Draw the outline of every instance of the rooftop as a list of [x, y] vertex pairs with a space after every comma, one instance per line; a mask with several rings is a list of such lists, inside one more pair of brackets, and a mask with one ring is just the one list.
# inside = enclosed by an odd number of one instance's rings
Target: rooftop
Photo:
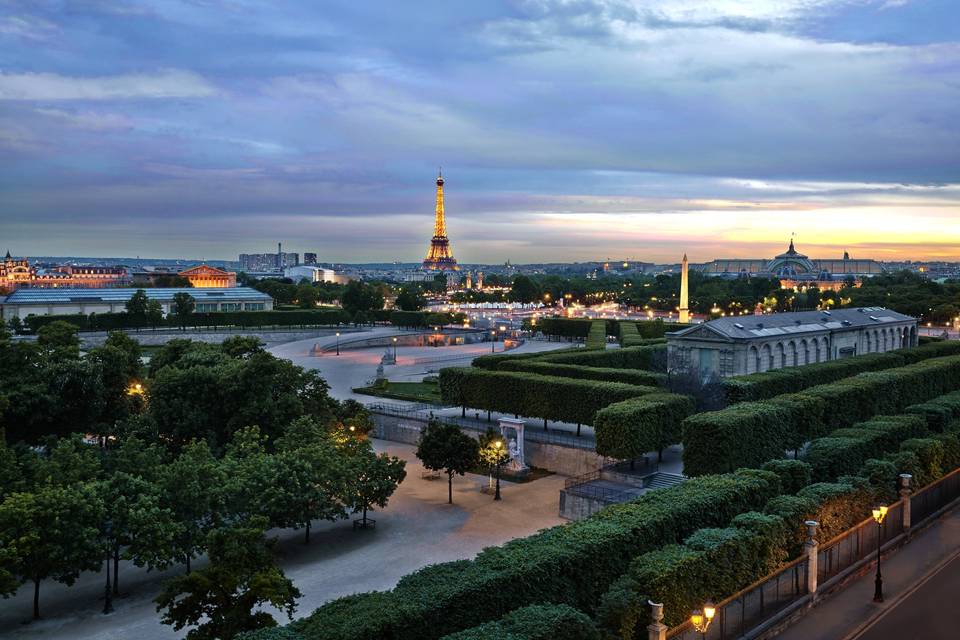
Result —
[[733, 339], [748, 339], [752, 338], [847, 329], [917, 320], [915, 318], [881, 307], [864, 307], [822, 311], [787, 312], [755, 316], [734, 316], [716, 319], [668, 335], [672, 337], [684, 337], [707, 329], [724, 338]]
[[[133, 288], [63, 288], [57, 289], [35, 288], [20, 288], [6, 298], [3, 304], [30, 304], [88, 302], [127, 302], [137, 290]], [[237, 287], [233, 288], [147, 288], [143, 289], [149, 299], [169, 303], [177, 293], [188, 293], [198, 302], [211, 302], [220, 300], [265, 302], [272, 300], [269, 295], [248, 287]]]

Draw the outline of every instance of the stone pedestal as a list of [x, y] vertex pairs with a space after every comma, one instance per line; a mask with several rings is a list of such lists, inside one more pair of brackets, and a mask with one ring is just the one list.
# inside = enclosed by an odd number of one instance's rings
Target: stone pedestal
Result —
[[815, 601], [817, 596], [818, 580], [818, 543], [815, 537], [817, 529], [819, 525], [816, 521], [809, 520], [804, 523], [807, 527], [807, 539], [804, 544], [804, 548], [807, 559], [807, 588], [808, 592], [811, 596], [811, 603]]

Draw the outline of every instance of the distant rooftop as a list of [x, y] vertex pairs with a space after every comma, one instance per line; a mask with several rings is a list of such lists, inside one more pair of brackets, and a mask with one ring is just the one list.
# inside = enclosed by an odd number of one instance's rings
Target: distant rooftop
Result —
[[[25, 304], [87, 302], [127, 302], [135, 292], [136, 288], [20, 288], [6, 298], [4, 304]], [[147, 288], [143, 289], [149, 299], [169, 303], [177, 293], [189, 293], [197, 302], [214, 301], [226, 299], [232, 300], [264, 302], [273, 300], [269, 295], [248, 287], [237, 287], [233, 288]]]
[[683, 337], [706, 328], [725, 338], [740, 339], [857, 328], [897, 322], [916, 321], [915, 318], [881, 307], [866, 307], [819, 311], [789, 312], [754, 316], [734, 316], [715, 319], [668, 335], [672, 337]]

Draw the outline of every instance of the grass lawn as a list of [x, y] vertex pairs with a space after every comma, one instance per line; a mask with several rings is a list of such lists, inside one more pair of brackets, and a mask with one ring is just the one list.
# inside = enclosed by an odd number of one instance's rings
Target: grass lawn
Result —
[[439, 387], [436, 383], [414, 382], [389, 382], [386, 388], [365, 387], [352, 389], [355, 393], [393, 399], [440, 404], [441, 400]]

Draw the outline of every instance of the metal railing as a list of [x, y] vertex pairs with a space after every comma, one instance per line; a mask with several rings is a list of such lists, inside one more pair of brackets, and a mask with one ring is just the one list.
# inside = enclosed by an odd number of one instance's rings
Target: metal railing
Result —
[[564, 491], [571, 495], [594, 500], [608, 504], [622, 503], [636, 498], [638, 494], [638, 489], [628, 490], [601, 485], [591, 484], [602, 479], [602, 470], [598, 470], [572, 478], [568, 478], [565, 482]]
[[[782, 568], [724, 600], [716, 605], [716, 616], [705, 636], [706, 640], [755, 637], [777, 620], [779, 614], [809, 599], [807, 588], [808, 561], [805, 556], [794, 560]], [[876, 553], [878, 534], [881, 546], [891, 545], [906, 534], [903, 527], [903, 500], [890, 506], [882, 526], [878, 526], [872, 518], [865, 519], [847, 531], [820, 545], [818, 549], [817, 568], [818, 591], [829, 588], [847, 576], [860, 563], [868, 562]], [[960, 498], [960, 467], [949, 474], [911, 495], [911, 529], [936, 514], [939, 510]], [[699, 640], [704, 637], [694, 629], [689, 621], [668, 630], [667, 637], [678, 640]]]

